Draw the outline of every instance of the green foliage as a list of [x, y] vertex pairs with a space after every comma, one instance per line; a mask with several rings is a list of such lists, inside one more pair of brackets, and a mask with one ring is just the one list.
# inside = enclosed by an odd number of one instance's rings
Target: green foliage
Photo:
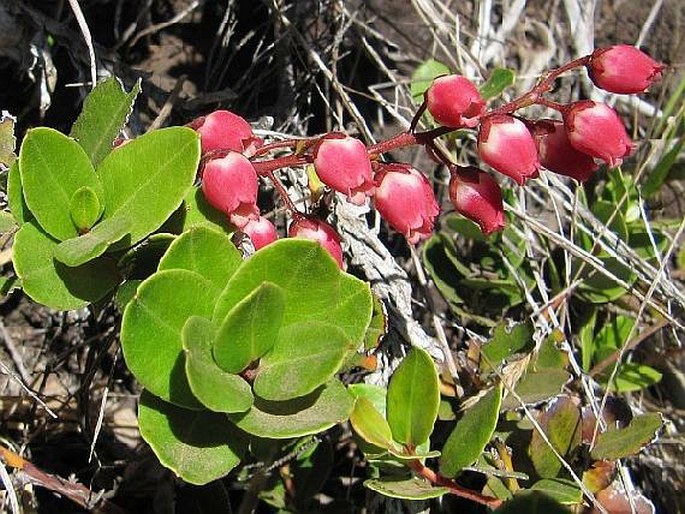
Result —
[[599, 435], [597, 442], [591, 453], [592, 457], [599, 460], [605, 459], [612, 460], [626, 457], [637, 453], [654, 438], [663, 425], [663, 421], [660, 413], [652, 413], [638, 416], [633, 419], [627, 428], [617, 428], [613, 427], [604, 432]]
[[141, 89], [139, 80], [128, 94], [116, 77], [110, 77], [97, 85], [85, 100], [82, 110], [71, 130], [69, 136], [77, 141], [89, 157], [96, 168], [111, 151], [113, 142], [127, 121], [136, 98]]
[[[170, 245], [161, 259], [158, 271], [142, 282], [124, 312], [121, 334], [122, 346], [127, 365], [150, 393], [185, 410], [223, 412], [237, 428], [254, 436], [275, 439], [287, 439], [320, 432], [348, 418], [354, 400], [334, 375], [339, 372], [347, 357], [361, 347], [372, 315], [372, 299], [367, 285], [341, 272], [327, 252], [314, 242], [298, 239], [281, 240], [259, 251], [247, 260], [242, 260], [227, 235], [202, 226], [195, 226], [182, 234]], [[200, 473], [199, 469], [188, 469], [168, 456], [165, 463], [183, 477]], [[297, 258], [304, 262], [292, 280], [291, 271]], [[155, 433], [150, 421], [148, 433]]]
[[[562, 458], [568, 459], [578, 447], [581, 441], [582, 424], [579, 407], [568, 397], [562, 396], [550, 403], [537, 420], [547, 439]], [[529, 455], [537, 473], [540, 477], [549, 479], [557, 477], [562, 469], [562, 463], [537, 430], [534, 430], [529, 448]]]
[[479, 88], [482, 97], [487, 100], [498, 96], [508, 87], [514, 84], [516, 76], [513, 70], [505, 68], [495, 68], [491, 73], [488, 79]]
[[440, 460], [440, 470], [445, 476], [452, 477], [458, 475], [465, 467], [474, 463], [483, 452], [495, 430], [499, 416], [503, 387], [498, 384], [469, 408], [457, 422], [455, 427], [445, 443]]
[[225, 475], [239, 463], [241, 455], [245, 453], [247, 438], [231, 424], [225, 416], [209, 411], [195, 411], [184, 409], [168, 403], [149, 393], [143, 391], [139, 404], [139, 428], [142, 436], [150, 445], [162, 464], [171, 469], [186, 481], [193, 484], [205, 484]]
[[410, 500], [422, 500], [440, 497], [449, 491], [444, 487], [436, 487], [426, 480], [415, 477], [411, 477], [407, 478], [403, 477], [385, 477], [383, 478], [365, 480], [364, 486], [383, 495], [394, 498]]
[[387, 417], [394, 439], [412, 449], [424, 444], [432, 432], [434, 423], [436, 419], [439, 405], [439, 391], [437, 371], [431, 358], [425, 351], [418, 348], [412, 348], [393, 375], [388, 387], [387, 404]]
[[199, 162], [200, 145], [198, 136], [193, 130], [177, 127], [153, 131], [112, 150], [112, 143], [128, 117], [139, 86], [127, 94], [115, 78], [98, 85], [86, 100], [83, 110], [72, 130], [72, 138], [49, 128], [39, 127], [28, 131], [8, 178], [8, 195], [11, 212], [21, 228], [14, 243], [13, 264], [25, 292], [35, 300], [53, 308], [74, 309], [102, 299], [116, 287], [128, 270], [120, 266], [118, 252], [129, 248], [159, 228], [179, 206], [192, 186]]
[[434, 79], [440, 76], [449, 74], [450, 70], [446, 65], [434, 59], [428, 59], [419, 66], [416, 69], [412, 75], [410, 87], [412, 97], [416, 98], [422, 96], [424, 93], [430, 86]]

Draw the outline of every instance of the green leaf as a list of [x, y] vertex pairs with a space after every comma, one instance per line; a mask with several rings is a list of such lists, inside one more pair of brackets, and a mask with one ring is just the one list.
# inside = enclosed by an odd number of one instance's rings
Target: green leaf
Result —
[[[662, 379], [662, 374], [655, 369], [649, 366], [632, 362], [630, 363], [622, 363], [613, 381], [609, 386], [609, 390], [622, 393], [637, 391], [641, 390], [656, 384]], [[598, 378], [600, 382], [606, 384], [609, 380], [610, 369], [602, 376]]]
[[411, 95], [415, 98], [421, 96], [430, 86], [434, 79], [442, 75], [446, 75], [450, 73], [450, 69], [444, 64], [434, 59], [428, 59], [419, 66], [414, 72], [411, 77], [411, 85], [410, 83]]
[[128, 279], [121, 283], [117, 289], [114, 298], [114, 302], [118, 310], [123, 313], [127, 304], [132, 301], [136, 292], [137, 288], [143, 281], [139, 279]]
[[264, 282], [230, 311], [222, 322], [212, 348], [214, 359], [218, 366], [229, 373], [240, 373], [254, 361], [260, 358], [276, 344], [281, 325], [285, 303], [285, 296], [282, 288], [269, 282]]
[[685, 143], [685, 136], [682, 136], [674, 142], [669, 150], [663, 153], [658, 163], [649, 173], [642, 187], [642, 193], [646, 199], [651, 197], [661, 190], [662, 186], [667, 179], [670, 171], [675, 163]]
[[184, 232], [172, 243], [159, 263], [159, 270], [170, 269], [184, 269], [198, 273], [222, 290], [232, 275], [243, 262], [240, 252], [226, 235], [206, 227], [194, 227]]
[[637, 454], [640, 450], [654, 439], [664, 423], [660, 413], [650, 413], [637, 416], [632, 420], [628, 427], [622, 428], [609, 428], [606, 432], [599, 434], [596, 446], [591, 450], [591, 456], [597, 460], [613, 460], [626, 457]]
[[10, 212], [6, 211], [0, 211], [0, 234], [6, 233], [18, 227], [16, 222], [13, 216]]
[[16, 118], [12, 116], [6, 111], [3, 110], [0, 115], [0, 163], [6, 167], [11, 167], [16, 160], [15, 150], [16, 146], [16, 138], [14, 132]]
[[[551, 402], [539, 417], [538, 422], [552, 445], [561, 456], [566, 459], [573, 453], [580, 444], [582, 432], [582, 422], [579, 407], [569, 397], [563, 396]], [[535, 430], [532, 435], [532, 439], [528, 449], [529, 456], [539, 476], [543, 478], [556, 478], [562, 469], [562, 463], [543, 439], [539, 432]]]
[[534, 329], [531, 323], [519, 323], [508, 329], [506, 322], [501, 322], [495, 327], [493, 337], [481, 347], [481, 352], [483, 359], [483, 365], [486, 369], [490, 367], [496, 367], [504, 361], [516, 354], [521, 353], [526, 353], [533, 349], [534, 345], [533, 337]]
[[165, 402], [145, 390], [141, 395], [139, 406], [139, 428], [142, 436], [151, 447], [162, 464], [170, 469], [188, 483], [199, 485], [206, 484], [224, 476], [239, 464], [241, 456], [245, 453], [247, 440], [223, 415], [207, 411], [193, 411], [181, 408]]
[[595, 350], [593, 356], [593, 361], [598, 362], [610, 356], [620, 349], [626, 342], [631, 333], [636, 322], [634, 318], [621, 315], [616, 315], [602, 325], [594, 340], [594, 344]]
[[378, 347], [383, 337], [387, 331], [387, 316], [385, 307], [381, 300], [374, 294], [372, 294], [372, 305], [373, 311], [371, 321], [366, 331], [364, 338], [364, 350], [372, 350]]
[[246, 414], [228, 414], [229, 419], [244, 431], [257, 436], [275, 439], [287, 439], [321, 432], [348, 418], [353, 406], [353, 400], [339, 380], [334, 380], [306, 396], [286, 401], [271, 402], [256, 397], [252, 408]]
[[562, 369], [566, 368], [569, 362], [569, 358], [567, 353], [559, 348], [557, 345], [565, 339], [565, 335], [559, 329], [555, 329], [542, 343], [535, 362], [535, 369], [551, 368]]
[[514, 84], [516, 77], [514, 71], [506, 68], [495, 68], [486, 82], [481, 85], [479, 89], [481, 96], [486, 100], [498, 96], [508, 87]]
[[386, 401], [387, 389], [381, 386], [374, 384], [356, 383], [348, 385], [348, 391], [355, 398], [359, 398], [363, 397], [370, 401], [377, 411], [385, 418], [386, 414]]
[[105, 220], [95, 226], [95, 228], [86, 234], [69, 239], [62, 242], [55, 248], [54, 257], [62, 263], [70, 267], [79, 266], [105, 253], [110, 246], [125, 237], [130, 232], [130, 222], [128, 219], [119, 217]]
[[185, 361], [182, 343], [182, 330], [188, 318], [192, 316], [210, 317], [217, 294], [217, 289], [200, 275], [189, 270], [165, 270], [152, 275], [139, 286], [133, 300], [127, 305], [122, 319], [121, 342], [126, 363], [141, 384], [152, 393], [165, 400], [180, 406], [197, 409], [202, 407], [192, 393], [185, 374]]
[[16, 159], [9, 169], [7, 183], [7, 188], [8, 206], [14, 218], [20, 226], [33, 218], [33, 216], [25, 203], [21, 181], [21, 176], [19, 166], [19, 161]]
[[171, 243], [176, 240], [177, 236], [172, 234], [164, 233], [155, 233], [133, 247], [127, 250], [120, 258], [118, 263], [121, 269], [125, 271], [125, 275], [130, 279], [145, 279], [157, 271], [160, 262]]
[[576, 505], [581, 503], [583, 496], [582, 491], [576, 483], [570, 480], [559, 478], [554, 478], [550, 479], [543, 479], [538, 481], [531, 486], [527, 491], [538, 491], [545, 494], [551, 498], [564, 505]]
[[464, 415], [458, 420], [454, 429], [448, 438], [442, 451], [440, 462], [440, 469], [443, 475], [450, 477], [455, 477], [466, 467], [472, 465], [483, 452], [487, 444], [491, 439], [497, 424], [502, 397], [502, 387], [499, 383], [469, 409], [465, 411]]
[[55, 309], [64, 310], [77, 309], [101, 299], [122, 280], [114, 260], [105, 256], [78, 267], [68, 267], [54, 260], [53, 255], [59, 243], [36, 226], [34, 221], [23, 224], [15, 236], [13, 248], [14, 269], [22, 281], [22, 289], [34, 300]]
[[141, 89], [139, 80], [128, 94], [126, 93], [120, 81], [115, 77], [110, 77], [96, 85], [96, 86], [85, 99], [82, 110], [71, 130], [70, 137], [75, 138], [90, 158], [95, 167], [112, 151], [112, 144], [126, 123], [128, 118], [132, 111], [135, 99]]
[[433, 430], [433, 426], [436, 419], [439, 406], [439, 384], [437, 370], [429, 354], [420, 348], [414, 347], [400, 364], [390, 380], [387, 397], [387, 418], [392, 430], [394, 440], [402, 443], [411, 448], [415, 448], [427, 441]]
[[75, 190], [70, 201], [69, 210], [71, 218], [79, 233], [83, 233], [89, 230], [98, 220], [102, 212], [103, 207], [95, 191], [89, 187], [85, 186]]
[[506, 502], [503, 506], [496, 510], [493, 514], [571, 514], [570, 510], [548, 495], [544, 492], [538, 491], [531, 491], [524, 494], [518, 495], [511, 500]]
[[383, 449], [397, 449], [392, 437], [392, 432], [388, 423], [386, 420], [369, 399], [362, 396], [357, 398], [352, 412], [350, 416], [350, 422], [357, 433], [367, 442]]
[[197, 399], [210, 410], [217, 412], [245, 412], [251, 407], [254, 398], [250, 386], [242, 377], [221, 370], [214, 361], [212, 354], [212, 343], [216, 335], [216, 328], [210, 320], [196, 316], [191, 316], [186, 322], [182, 330], [183, 347], [185, 351], [185, 370], [191, 390]]
[[[560, 394], [565, 384], [569, 382], [572, 377], [570, 373], [563, 369], [545, 368], [535, 371], [528, 371], [522, 379], [515, 385], [515, 391], [525, 404], [533, 404], [547, 400]], [[512, 409], [519, 408], [520, 404], [514, 396], [510, 394], [502, 401], [502, 409]]]
[[416, 477], [406, 478], [402, 477], [400, 478], [389, 476], [388, 477], [368, 479], [364, 482], [364, 486], [385, 496], [407, 500], [424, 500], [432, 498], [438, 498], [450, 491], [444, 487], [434, 486], [427, 480]]
[[171, 127], [150, 132], [126, 144], [115, 149], [102, 161], [97, 169], [103, 185], [105, 210], [102, 219], [108, 219], [120, 216], [131, 220], [131, 238], [126, 244], [133, 245], [160, 227], [177, 208], [191, 187], [195, 178], [200, 156], [200, 148], [199, 137], [196, 132], [186, 127]]
[[[620, 298], [626, 293], [626, 289], [613, 279], [597, 271], [592, 270], [578, 289], [580, 296], [591, 303], [598, 304], [610, 303]], [[637, 275], [632, 271], [630, 267], [626, 266], [613, 257], [600, 257], [604, 269], [623, 281], [629, 285], [635, 282]]]
[[435, 235], [427, 241], [423, 248], [423, 260], [431, 277], [442, 294], [451, 306], [463, 304], [463, 300], [459, 293], [460, 291], [459, 280], [461, 275], [448, 255], [445, 247], [447, 243], [444, 238], [439, 235]]
[[273, 349], [262, 358], [253, 386], [255, 394], [265, 399], [274, 401], [290, 399], [308, 394], [329, 380], [340, 368], [351, 346], [350, 341], [342, 330], [334, 325], [317, 321], [310, 321], [292, 324], [281, 329]]
[[43, 229], [51, 236], [61, 241], [78, 236], [78, 231], [71, 218], [70, 205], [73, 194], [82, 187], [89, 187], [102, 199], [102, 188], [89, 158], [80, 146], [73, 140], [53, 129], [45, 127], [38, 127], [28, 131], [20, 150], [19, 165], [24, 198], [31, 212]]
[[292, 238], [277, 241], [261, 249], [243, 263], [231, 278], [216, 304], [212, 318], [215, 322], [223, 319], [234, 306], [264, 282], [270, 282], [282, 288], [285, 294], [285, 308], [282, 321], [284, 326], [301, 321], [312, 321], [317, 320], [333, 324], [344, 330], [350, 340], [361, 344], [372, 315], [372, 301], [369, 285], [341, 272], [329, 254], [316, 242]]

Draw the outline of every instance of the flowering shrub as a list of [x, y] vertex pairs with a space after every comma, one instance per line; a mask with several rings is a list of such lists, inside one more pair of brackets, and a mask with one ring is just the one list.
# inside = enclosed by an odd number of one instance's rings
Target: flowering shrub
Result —
[[[388, 225], [413, 245], [432, 237], [439, 210], [430, 176], [410, 164], [386, 160], [392, 150], [417, 145], [450, 171], [449, 198], [457, 212], [476, 223], [484, 236], [505, 229], [504, 192], [495, 177], [479, 167], [458, 165], [436, 140], [458, 130], [473, 131], [483, 163], [523, 187], [544, 169], [583, 181], [593, 177], [600, 160], [615, 168], [635, 149], [617, 113], [606, 104], [585, 100], [562, 105], [548, 98], [555, 78], [570, 70], [586, 66], [595, 84], [611, 92], [639, 93], [658, 77], [664, 67], [633, 49], [619, 46], [598, 50], [549, 72], [529, 92], [503, 105], [489, 107], [479, 89], [467, 78], [453, 74], [437, 77], [427, 89], [409, 129], [371, 146], [339, 131], [309, 138], [262, 141], [244, 118], [223, 109], [192, 121], [188, 126], [156, 130], [124, 144], [114, 144], [138, 91], [125, 92], [113, 78], [97, 87], [93, 96], [115, 86], [107, 104], [89, 103], [80, 116], [98, 129], [98, 141], [89, 140], [78, 121], [69, 137], [47, 127], [30, 129], [8, 176], [8, 198], [16, 229], [12, 263], [26, 295], [53, 308], [74, 309], [116, 295], [123, 312], [121, 343], [127, 365], [144, 388], [139, 411], [140, 432], [163, 463], [189, 483], [204, 484], [228, 474], [249, 452], [270, 441], [310, 436], [349, 419], [365, 453], [397, 471], [367, 480], [367, 487], [392, 497], [418, 499], [453, 494], [496, 509], [519, 487], [505, 487], [499, 477], [516, 476], [510, 462], [496, 471], [484, 450], [491, 443], [502, 461], [509, 457], [495, 433], [501, 410], [513, 409], [502, 375], [511, 373], [512, 362], [528, 375], [513, 389], [524, 406], [541, 400], [521, 385], [527, 380], [545, 385], [543, 399], [559, 396], [546, 407], [539, 423], [554, 434], [552, 449], [536, 440], [528, 449], [534, 484], [575, 505], [595, 492], [566, 479], [559, 461], [582, 455], [587, 466], [614, 466], [614, 461], [639, 451], [661, 427], [660, 416], [638, 416], [623, 427], [604, 431], [590, 451], [579, 428], [593, 422], [592, 415], [560, 393], [570, 378], [568, 359], [552, 338], [535, 344], [525, 323], [508, 332], [501, 326], [479, 350], [477, 365], [491, 386], [465, 410], [438, 452], [429, 446], [441, 408], [441, 378], [429, 354], [414, 347], [392, 376], [388, 389], [345, 385], [338, 375], [352, 367], [366, 367], [385, 327], [385, 314], [367, 284], [346, 272], [343, 247], [333, 221], [322, 219], [323, 207], [293, 199], [279, 172], [286, 167], [308, 173], [311, 193], [319, 181], [355, 205], [371, 204]], [[259, 212], [259, 187], [269, 182], [290, 219], [286, 235]], [[473, 466], [493, 477], [483, 491], [464, 487], [456, 478]], [[130, 270], [152, 256], [145, 242], [154, 239], [163, 249], [153, 271], [141, 278]], [[596, 206], [598, 216], [610, 209], [618, 190], [629, 194], [630, 184], [616, 180]], [[524, 110], [535, 104], [558, 112], [554, 119], [528, 119]], [[248, 236], [256, 253], [243, 256], [230, 235]], [[422, 132], [417, 127], [426, 112], [439, 126]], [[587, 365], [599, 361], [603, 353], [587, 345]], [[446, 260], [465, 274], [470, 270], [444, 249]], [[430, 270], [436, 282], [443, 278], [435, 267]], [[492, 261], [484, 237], [484, 260]], [[439, 457], [437, 471], [427, 461]], [[439, 246], [431, 240], [427, 252]], [[525, 350], [529, 358], [515, 360]], [[447, 278], [438, 287], [448, 290]]]

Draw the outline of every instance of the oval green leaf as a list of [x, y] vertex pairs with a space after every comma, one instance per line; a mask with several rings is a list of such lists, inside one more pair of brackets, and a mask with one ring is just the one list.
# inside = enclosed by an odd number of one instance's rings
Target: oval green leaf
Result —
[[538, 491], [543, 493], [564, 505], [574, 505], [578, 504], [582, 501], [583, 495], [582, 491], [576, 483], [570, 480], [558, 478], [552, 479], [543, 479], [538, 481], [527, 490], [532, 491]]
[[597, 460], [613, 460], [626, 457], [637, 454], [640, 450], [654, 439], [664, 423], [660, 413], [651, 413], [641, 415], [635, 417], [627, 427], [623, 428], [611, 428], [599, 435], [596, 445], [591, 452], [591, 456]]
[[524, 494], [518, 495], [511, 500], [507, 501], [503, 506], [496, 510], [493, 514], [571, 514], [571, 510], [562, 505], [557, 501], [541, 491], [531, 491]]
[[[547, 406], [538, 419], [539, 424], [548, 439], [558, 454], [565, 458], [572, 454], [581, 442], [582, 430], [582, 422], [579, 408], [568, 396], [562, 396], [557, 398]], [[553, 451], [543, 439], [539, 432], [535, 430], [528, 448], [528, 452], [536, 471], [541, 478], [556, 478], [562, 469], [562, 464]]]
[[83, 233], [89, 230], [98, 220], [102, 212], [103, 207], [97, 195], [93, 189], [87, 186], [83, 186], [75, 191], [70, 201], [69, 211], [71, 218], [79, 233]]
[[495, 68], [486, 82], [483, 83], [479, 88], [481, 96], [486, 100], [500, 95], [506, 88], [514, 84], [516, 76], [513, 70], [502, 68]]
[[71, 129], [70, 136], [75, 138], [90, 158], [95, 167], [112, 151], [112, 143], [124, 126], [132, 110], [135, 99], [140, 91], [140, 79], [134, 86], [130, 92], [126, 93], [120, 81], [115, 77], [110, 77], [98, 83], [85, 99], [82, 110]]
[[265, 399], [274, 401], [291, 399], [309, 394], [332, 377], [340, 368], [352, 345], [344, 332], [336, 326], [317, 321], [311, 321], [292, 324], [282, 328], [273, 349], [262, 358], [254, 384], [255, 394]]
[[102, 187], [88, 156], [77, 142], [53, 129], [45, 127], [39, 127], [29, 130], [20, 150], [19, 165], [24, 198], [31, 212], [45, 232], [60, 241], [76, 237], [79, 233], [71, 218], [70, 207], [72, 197], [77, 190], [85, 186], [91, 188], [102, 201]]
[[498, 419], [502, 396], [502, 385], [498, 384], [475, 403], [472, 407], [465, 411], [448, 438], [442, 450], [442, 455], [440, 461], [440, 470], [445, 476], [454, 477], [460, 473], [464, 468], [473, 464], [480, 456], [493, 435]]
[[364, 482], [364, 486], [385, 496], [407, 500], [423, 500], [440, 497], [450, 491], [444, 487], [434, 486], [426, 480], [415, 477], [408, 478], [386, 477], [375, 479], [369, 479]]
[[54, 260], [53, 255], [59, 243], [45, 233], [32, 222], [24, 223], [15, 236], [13, 248], [14, 269], [22, 281], [22, 287], [26, 294], [36, 301], [55, 309], [64, 310], [77, 309], [101, 299], [122, 280], [115, 261], [105, 256], [77, 267], [68, 267]]
[[222, 290], [232, 275], [242, 263], [242, 256], [228, 236], [215, 230], [204, 227], [194, 227], [184, 232], [172, 243], [159, 263], [158, 270], [173, 269], [184, 269], [198, 273], [211, 282], [218, 288]]
[[261, 437], [276, 439], [288, 439], [321, 432], [347, 419], [353, 407], [353, 400], [343, 385], [339, 381], [334, 379], [321, 388], [306, 396], [287, 401], [272, 402], [257, 398], [252, 408], [246, 414], [228, 414], [229, 419], [246, 432]]
[[418, 66], [412, 75], [410, 86], [412, 97], [416, 98], [424, 94], [424, 93], [430, 86], [434, 79], [442, 75], [446, 75], [450, 73], [450, 69], [444, 64], [434, 59], [428, 59]]
[[123, 239], [125, 239], [130, 230], [130, 221], [125, 218], [118, 217], [105, 220], [100, 223], [91, 231], [83, 235], [63, 241], [55, 249], [54, 255], [55, 259], [68, 266], [72, 267], [79, 266], [105, 253], [112, 244]]
[[219, 367], [229, 373], [241, 373], [246, 367], [272, 349], [277, 340], [281, 325], [285, 303], [285, 295], [281, 288], [269, 282], [265, 282], [239, 303], [229, 312], [221, 324], [212, 348], [214, 360]]
[[284, 290], [285, 296], [284, 325], [302, 321], [319, 320], [338, 326], [348, 335], [349, 339], [361, 344], [372, 315], [372, 301], [369, 285], [340, 271], [335, 262], [325, 250], [315, 242], [302, 239], [282, 239], [271, 244], [257, 252], [247, 260], [231, 278], [217, 303], [213, 316], [214, 321], [223, 320], [226, 315], [236, 304], [264, 282], [274, 283]]
[[[103, 185], [105, 210], [102, 219], [107, 219], [121, 216], [131, 220], [131, 238], [126, 244], [133, 245], [160, 227], [176, 209], [192, 186], [197, 170], [200, 154], [199, 138], [196, 132], [186, 127], [171, 127], [150, 132], [114, 150], [102, 161], [97, 170]], [[120, 243], [116, 248], [125, 247]]]
[[350, 422], [357, 433], [367, 442], [383, 449], [392, 450], [397, 449], [392, 437], [392, 432], [388, 423], [385, 419], [368, 398], [362, 396], [357, 398], [352, 412], [350, 416]]
[[223, 371], [215, 363], [212, 356], [212, 343], [216, 335], [216, 328], [210, 320], [196, 316], [191, 316], [184, 325], [182, 333], [183, 345], [185, 352], [185, 369], [189, 384], [194, 395], [200, 402], [212, 411], [229, 413], [247, 411], [253, 403], [253, 395], [249, 384], [240, 376]]
[[206, 411], [193, 411], [181, 408], [164, 401], [144, 390], [140, 398], [138, 416], [141, 435], [151, 447], [162, 464], [170, 469], [188, 483], [202, 485], [222, 477], [238, 465], [247, 445], [247, 438], [230, 423], [224, 415]]
[[411, 448], [415, 448], [427, 441], [432, 432], [439, 408], [439, 384], [437, 370], [429, 354], [422, 349], [413, 347], [394, 373], [389, 384], [387, 398], [387, 418], [391, 428], [394, 440], [402, 443]]
[[152, 393], [167, 401], [183, 407], [198, 409], [203, 407], [192, 393], [186, 377], [182, 340], [182, 330], [188, 318], [194, 316], [209, 318], [218, 291], [212, 284], [196, 273], [185, 270], [165, 270], [152, 275], [138, 287], [134, 299], [128, 303], [122, 319], [121, 342], [126, 363], [142, 385]]
[[25, 202], [21, 182], [21, 177], [19, 167], [19, 161], [15, 160], [8, 171], [7, 186], [7, 197], [9, 209], [17, 223], [21, 225], [32, 219], [32, 215]]

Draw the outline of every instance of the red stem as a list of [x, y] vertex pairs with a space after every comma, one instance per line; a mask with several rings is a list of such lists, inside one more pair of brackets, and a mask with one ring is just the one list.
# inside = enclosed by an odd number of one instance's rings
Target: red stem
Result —
[[464, 498], [489, 507], [495, 509], [501, 506], [503, 502], [500, 499], [484, 495], [475, 491], [462, 487], [453, 480], [449, 479], [427, 467], [418, 460], [411, 460], [407, 462], [411, 469], [420, 476], [426, 479], [435, 485], [447, 488], [451, 494]]

